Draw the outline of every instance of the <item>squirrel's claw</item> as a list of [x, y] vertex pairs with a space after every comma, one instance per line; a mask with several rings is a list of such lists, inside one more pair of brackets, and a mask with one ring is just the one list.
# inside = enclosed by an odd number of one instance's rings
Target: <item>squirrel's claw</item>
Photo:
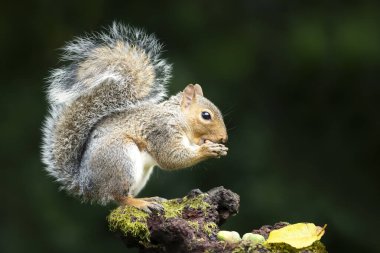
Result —
[[157, 197], [149, 198], [134, 198], [130, 196], [126, 197], [123, 197], [120, 202], [121, 202], [121, 205], [125, 205], [132, 206], [145, 212], [149, 214], [156, 213], [163, 211], [163, 206], [158, 202], [163, 202], [162, 198]]
[[159, 203], [155, 202], [151, 201], [153, 202], [147, 202], [149, 203], [146, 207], [147, 210], [144, 209], [144, 211], [148, 211], [146, 212], [150, 214], [153, 213], [159, 213], [164, 211], [164, 210], [163, 206]]
[[153, 212], [153, 213], [157, 213], [162, 212], [164, 208], [163, 207], [161, 204], [163, 202], [167, 199], [156, 196], [154, 197], [142, 198], [143, 201], [147, 202], [147, 204], [142, 210], [150, 214]]
[[143, 206], [135, 207], [137, 208], [142, 211], [143, 211], [148, 214], [157, 213], [163, 212], [164, 209], [162, 205], [158, 203], [154, 202], [147, 202], [147, 204]]
[[148, 202], [152, 202], [161, 203], [165, 201], [167, 201], [167, 199], [160, 197], [157, 196], [153, 197], [143, 198], [141, 199]]
[[226, 156], [227, 154], [228, 148], [222, 144], [216, 143], [206, 140], [206, 142], [205, 143], [201, 145], [201, 147], [205, 153], [205, 156], [219, 158], [222, 156]]

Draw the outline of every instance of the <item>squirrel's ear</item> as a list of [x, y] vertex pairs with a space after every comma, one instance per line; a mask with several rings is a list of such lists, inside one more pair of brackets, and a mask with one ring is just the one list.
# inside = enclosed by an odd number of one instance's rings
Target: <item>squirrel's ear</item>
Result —
[[183, 94], [181, 103], [181, 107], [185, 109], [189, 107], [195, 98], [196, 93], [196, 89], [194, 85], [192, 84], [188, 84], [184, 90], [183, 89]]
[[203, 96], [203, 91], [200, 85], [199, 84], [195, 84], [194, 87], [195, 93], [198, 95]]

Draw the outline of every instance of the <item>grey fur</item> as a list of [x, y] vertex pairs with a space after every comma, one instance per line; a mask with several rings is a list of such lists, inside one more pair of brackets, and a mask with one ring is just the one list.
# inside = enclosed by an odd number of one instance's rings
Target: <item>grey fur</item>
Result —
[[[105, 32], [76, 39], [65, 46], [63, 60], [69, 64], [53, 71], [48, 80], [48, 96], [50, 103], [50, 111], [43, 128], [43, 137], [42, 156], [48, 172], [68, 191], [76, 194], [79, 190], [77, 179], [74, 175], [78, 173], [81, 158], [87, 138], [95, 124], [106, 116], [136, 105], [146, 103], [157, 103], [167, 96], [165, 86], [170, 77], [171, 67], [166, 61], [160, 58], [162, 45], [157, 41], [153, 35], [147, 35], [140, 30], [115, 23]], [[153, 66], [155, 77], [149, 93], [143, 98], [137, 99], [131, 91], [128, 75], [124, 75], [117, 70], [117, 64], [109, 66], [99, 66], [93, 77], [87, 78], [99, 80], [89, 86], [83, 85], [87, 80], [78, 78], [78, 68], [80, 64], [93, 56], [94, 50], [105, 46], [111, 48], [118, 42], [122, 42], [126, 48], [136, 47], [142, 50], [149, 58], [149, 63]], [[72, 129], [65, 128], [68, 123]]]
[[[75, 39], [64, 48], [64, 59], [69, 65], [53, 71], [49, 79], [48, 97], [50, 104], [50, 111], [43, 128], [42, 158], [48, 172], [52, 176], [61, 184], [61, 188], [83, 200], [105, 204], [111, 201], [121, 201], [124, 196], [135, 196], [145, 185], [155, 165], [171, 170], [188, 167], [208, 158], [226, 155], [227, 149], [224, 145], [216, 143], [193, 144], [191, 138], [197, 134], [202, 134], [214, 142], [228, 138], [221, 113], [215, 105], [201, 95], [194, 95], [194, 100], [201, 108], [206, 108], [214, 114], [216, 124], [213, 128], [197, 123], [182, 111], [181, 103], [183, 96], [182, 92], [162, 102], [166, 95], [165, 85], [170, 77], [171, 66], [160, 58], [161, 46], [152, 35], [147, 35], [140, 30], [114, 23], [112, 27], [106, 32]], [[192, 124], [200, 125], [203, 130], [196, 130]]]
[[[171, 67], [164, 59], [160, 58], [162, 46], [154, 36], [145, 34], [142, 30], [123, 25], [119, 23], [114, 22], [112, 26], [103, 32], [91, 34], [83, 37], [79, 37], [68, 43], [63, 49], [63, 53], [62, 60], [68, 62], [68, 65], [58, 69], [53, 70], [48, 80], [49, 85], [48, 90], [48, 97], [51, 104], [54, 105], [62, 103], [64, 104], [75, 99], [76, 97], [89, 92], [91, 88], [99, 85], [103, 82], [108, 80], [111, 75], [116, 83], [128, 83], [128, 76], [124, 76], [112, 69], [113, 66], [107, 66], [111, 68], [104, 68], [99, 66], [95, 75], [94, 81], [89, 88], [83, 85], [84, 79], [78, 79], [77, 72], [79, 64], [92, 57], [95, 49], [105, 46], [110, 48], [114, 47], [117, 42], [121, 41], [128, 47], [133, 47], [141, 48], [148, 55], [150, 62], [154, 67], [156, 76], [154, 85], [151, 91], [150, 97], [161, 99], [165, 97], [167, 92], [165, 87], [170, 77]], [[108, 70], [113, 73], [107, 73]]]

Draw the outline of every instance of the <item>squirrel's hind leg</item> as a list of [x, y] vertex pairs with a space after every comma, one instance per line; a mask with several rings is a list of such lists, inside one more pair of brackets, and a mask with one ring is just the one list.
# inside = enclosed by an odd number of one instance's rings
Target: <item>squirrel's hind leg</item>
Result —
[[161, 203], [165, 201], [167, 201], [167, 199], [161, 197], [155, 196], [156, 197], [152, 197], [140, 198], [143, 200], [150, 202], [154, 202]]
[[161, 198], [160, 200], [155, 197], [151, 198], [135, 198], [131, 196], [125, 196], [117, 198], [117, 201], [122, 205], [126, 205], [135, 207], [148, 213], [163, 211], [163, 206], [158, 202], [162, 202]]
[[153, 169], [154, 163], [150, 161], [138, 147], [132, 140], [126, 138], [122, 140], [123, 144], [124, 152], [129, 158], [131, 165], [127, 168], [129, 168], [129, 174], [133, 176], [133, 182], [129, 186], [128, 193], [124, 195], [120, 196], [115, 196], [114, 199], [121, 205], [126, 205], [135, 207], [148, 213], [161, 211], [164, 207], [159, 203], [163, 201], [163, 199], [157, 197], [147, 198], [136, 198], [134, 197], [144, 186], [149, 178], [151, 173]]

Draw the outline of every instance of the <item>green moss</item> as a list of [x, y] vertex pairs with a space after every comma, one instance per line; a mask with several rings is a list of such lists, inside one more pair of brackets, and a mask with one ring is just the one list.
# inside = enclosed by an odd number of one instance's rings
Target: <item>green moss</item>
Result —
[[199, 230], [199, 223], [196, 221], [187, 221], [187, 222], [189, 225], [190, 226], [195, 229], [196, 232], [200, 231]]
[[232, 253], [257, 253], [266, 252], [268, 251], [272, 253], [323, 253], [327, 253], [327, 252], [324, 246], [320, 241], [316, 241], [313, 245], [301, 249], [297, 249], [292, 247], [289, 245], [284, 243], [268, 244], [261, 244], [253, 245], [247, 241], [243, 241], [237, 245], [236, 246], [232, 251]]
[[162, 205], [164, 209], [164, 216], [166, 219], [178, 217], [181, 215], [182, 215], [182, 210], [184, 209], [185, 205], [182, 201], [182, 203], [180, 203], [176, 200], [170, 200], [163, 202]]
[[111, 231], [120, 231], [126, 236], [131, 236], [140, 239], [140, 243], [144, 245], [149, 245], [150, 239], [150, 233], [146, 222], [149, 215], [145, 212], [134, 207], [128, 206], [119, 207], [112, 211], [107, 218], [108, 219], [109, 227]]
[[164, 208], [164, 217], [167, 219], [171, 218], [180, 217], [184, 208], [187, 207], [195, 209], [200, 209], [205, 212], [209, 206], [211, 205], [204, 201], [204, 198], [208, 195], [206, 194], [201, 194], [193, 198], [189, 198], [185, 197], [180, 200], [172, 200], [164, 201], [162, 204]]
[[273, 253], [297, 253], [301, 252], [320, 253], [327, 253], [325, 246], [319, 241], [315, 241], [311, 246], [300, 249], [298, 249], [294, 248], [287, 244], [283, 243], [275, 243], [265, 244], [263, 245]]
[[233, 253], [244, 253], [247, 251], [241, 246], [239, 246], [235, 248], [232, 252]]
[[305, 252], [312, 253], [327, 253], [326, 249], [322, 243], [318, 241], [314, 243], [314, 244], [310, 246], [305, 248], [299, 249], [294, 248], [289, 245], [282, 243], [284, 244], [271, 244], [266, 245], [262, 244], [252, 245], [249, 243], [242, 241], [240, 244], [235, 247], [232, 251], [232, 253], [256, 253], [267, 252], [269, 249], [269, 252], [274, 253], [307, 253]]
[[214, 233], [216, 228], [217, 228], [217, 225], [213, 222], [206, 222], [208, 223], [204, 223], [203, 227], [203, 231], [209, 236], [210, 236]]
[[183, 198], [184, 202], [186, 202], [189, 207], [195, 209], [201, 209], [202, 211], [206, 211], [210, 206], [210, 204], [204, 201], [204, 199], [207, 195], [208, 194], [204, 193], [192, 198], [189, 199], [186, 197]]

